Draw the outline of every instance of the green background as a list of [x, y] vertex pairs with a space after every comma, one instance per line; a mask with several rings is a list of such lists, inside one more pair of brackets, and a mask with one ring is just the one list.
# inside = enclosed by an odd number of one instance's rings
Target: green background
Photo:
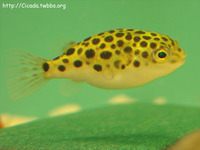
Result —
[[[103, 0], [69, 0], [55, 1], [51, 0], [41, 1], [23, 1], [17, 1], [17, 2], [36, 3], [45, 3], [66, 4], [66, 10], [58, 9], [6, 9], [1, 6], [0, 21], [0, 67], [1, 71], [0, 76], [0, 113], [8, 112], [12, 114], [39, 117], [46, 117], [48, 112], [58, 106], [69, 104], [78, 104], [84, 109], [88, 109], [100, 107], [107, 105], [107, 101], [114, 96], [121, 94], [125, 94], [130, 97], [136, 98], [139, 102], [146, 103], [152, 103], [155, 98], [160, 97], [165, 97], [168, 103], [174, 105], [185, 105], [193, 107], [200, 107], [200, 87], [199, 89], [200, 77], [199, 57], [200, 55], [199, 45], [200, 25], [200, 1], [196, 0], [170, 0], [166, 1], [158, 0], [109, 0], [111, 1]], [[82, 90], [74, 96], [66, 97], [60, 94], [58, 80], [52, 80], [39, 90], [30, 96], [26, 98], [16, 101], [11, 101], [8, 95], [5, 82], [5, 67], [8, 62], [6, 58], [7, 51], [14, 51], [14, 49], [22, 49], [43, 57], [49, 59], [56, 57], [59, 52], [59, 49], [71, 39], [78, 42], [91, 35], [104, 31], [117, 28], [127, 28], [140, 29], [157, 32], [168, 35], [175, 39], [179, 39], [179, 44], [187, 54], [186, 63], [180, 68], [171, 74], [156, 80], [146, 85], [137, 88], [122, 90], [109, 90], [99, 89], [86, 84]], [[12, 1], [7, 0], [0, 3], [17, 3]]]
[[[199, 60], [200, 52], [199, 48], [200, 22], [200, 1], [196, 0], [97, 0], [59, 0], [33, 1], [28, 0], [18, 1], [1, 0], [0, 21], [0, 114], [10, 113], [12, 115], [26, 116], [42, 118], [43, 119], [26, 124], [0, 130], [0, 149], [58, 149], [136, 149], [140, 150], [151, 149], [162, 149], [167, 147], [186, 134], [199, 128], [200, 102], [200, 73]], [[5, 82], [7, 65], [9, 56], [7, 52], [12, 52], [16, 49], [22, 49], [47, 59], [55, 58], [66, 44], [72, 40], [78, 42], [94, 34], [104, 31], [118, 28], [129, 28], [153, 31], [171, 36], [174, 39], [178, 39], [180, 45], [187, 54], [186, 63], [173, 73], [140, 87], [130, 89], [118, 90], [106, 90], [96, 88], [84, 83], [84, 87], [78, 94], [71, 96], [66, 96], [62, 95], [59, 89], [59, 79], [52, 80], [35, 93], [28, 97], [17, 101], [10, 101]], [[66, 4], [66, 10], [60, 9], [10, 9], [2, 8], [2, 3], [18, 3], [43, 3], [62, 4]], [[80, 105], [82, 111], [74, 114], [50, 118], [46, 118], [49, 112], [57, 107], [72, 104]], [[123, 94], [138, 101], [133, 104], [109, 106], [108, 100], [116, 96]], [[155, 105], [155, 99], [161, 97], [166, 98], [167, 105]]]

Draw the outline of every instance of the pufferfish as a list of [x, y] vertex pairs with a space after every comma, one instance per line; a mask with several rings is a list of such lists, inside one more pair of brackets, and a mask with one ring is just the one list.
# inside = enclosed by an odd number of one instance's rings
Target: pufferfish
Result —
[[168, 36], [154, 32], [135, 29], [117, 29], [99, 33], [89, 37], [78, 43], [70, 44], [65, 50], [63, 54], [51, 60], [47, 60], [37, 56], [35, 56], [27, 52], [22, 52], [19, 56], [18, 68], [14, 70], [18, 77], [12, 80], [16, 83], [12, 85], [13, 92], [13, 99], [18, 99], [29, 95], [43, 85], [48, 80], [56, 78], [64, 78], [73, 80], [75, 82], [86, 82], [91, 85], [99, 88], [108, 89], [123, 89], [137, 87], [145, 84], [157, 78], [167, 75], [184, 64], [186, 55], [182, 49], [178, 44], [176, 40], [173, 40]]

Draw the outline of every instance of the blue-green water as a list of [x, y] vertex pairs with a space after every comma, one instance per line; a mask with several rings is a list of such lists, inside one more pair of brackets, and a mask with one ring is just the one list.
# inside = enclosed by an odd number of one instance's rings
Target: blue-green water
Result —
[[[137, 1], [135, 0], [118, 0], [114, 1], [98, 0], [87, 0], [83, 1], [79, 0], [47, 1], [23, 1], [19, 1], [27, 4], [34, 3], [38, 4], [43, 3], [62, 4], [66, 4], [66, 9], [33, 9], [23, 8], [10, 9], [1, 7], [0, 20], [0, 67], [1, 71], [0, 76], [0, 113], [8, 113], [28, 116], [43, 117], [47, 116], [48, 112], [56, 107], [68, 104], [76, 104], [80, 105], [82, 109], [88, 109], [108, 105], [107, 101], [111, 98], [117, 95], [122, 94], [138, 99], [139, 102], [148, 103], [152, 103], [155, 98], [160, 97], [166, 98], [167, 103], [177, 105], [200, 106], [200, 90], [199, 86], [200, 80], [199, 58], [200, 52], [199, 48], [200, 22], [200, 2], [196, 0], [189, 1], [185, 0], [164, 1], [148, 0]], [[83, 89], [75, 95], [70, 97], [66, 97], [60, 94], [58, 80], [53, 80], [48, 83], [38, 91], [26, 98], [16, 101], [10, 101], [5, 84], [5, 77], [4, 70], [7, 62], [5, 53], [11, 49], [22, 49], [43, 57], [49, 59], [56, 57], [61, 46], [70, 39], [78, 42], [94, 34], [104, 31], [119, 28], [126, 28], [141, 29], [150, 31], [154, 31], [171, 36], [174, 39], [178, 39], [180, 45], [187, 54], [186, 63], [180, 68], [171, 74], [161, 78], [141, 87], [123, 90], [104, 90], [93, 87], [85, 83]], [[0, 3], [18, 3], [4, 0]]]

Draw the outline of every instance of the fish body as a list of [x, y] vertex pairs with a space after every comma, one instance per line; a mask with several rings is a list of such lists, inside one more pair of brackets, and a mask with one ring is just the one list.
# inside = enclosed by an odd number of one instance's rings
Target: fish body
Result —
[[[125, 29], [120, 29], [116, 30], [112, 30], [94, 35], [76, 44], [72, 47], [68, 48], [64, 54], [54, 60], [46, 61], [49, 65], [48, 71], [45, 72], [45, 76], [51, 78], [68, 78], [77, 81], [85, 81], [90, 84], [97, 87], [108, 89], [119, 89], [135, 87], [142, 85], [150, 81], [159, 77], [167, 74], [171, 72], [180, 66], [184, 63], [185, 54], [183, 50], [178, 46], [178, 44], [169, 37], [165, 35], [159, 34], [154, 32], [150, 32], [141, 30]], [[159, 51], [166, 54], [166, 58], [161, 58], [157, 57]]]
[[[24, 58], [23, 64], [30, 63], [26, 60], [32, 59], [35, 64], [36, 73], [32, 73], [28, 76], [23, 76], [30, 82], [25, 82], [25, 85], [35, 84], [31, 87], [35, 87], [38, 83], [42, 85], [47, 80], [55, 78], [63, 78], [70, 79], [76, 82], [85, 82], [96, 87], [107, 89], [120, 89], [136, 87], [147, 83], [159, 77], [169, 74], [184, 64], [186, 55], [182, 48], [178, 44], [176, 40], [173, 40], [168, 36], [154, 32], [135, 29], [117, 29], [100, 33], [87, 38], [79, 43], [74, 43], [65, 50], [64, 54], [55, 58], [52, 60], [48, 60], [34, 56], [30, 54], [26, 53]], [[26, 65], [23, 70], [29, 70]], [[23, 82], [24, 79], [18, 78]]]

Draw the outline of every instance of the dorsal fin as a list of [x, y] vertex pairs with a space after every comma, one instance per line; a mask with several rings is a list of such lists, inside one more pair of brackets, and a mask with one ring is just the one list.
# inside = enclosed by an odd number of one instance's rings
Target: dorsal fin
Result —
[[[69, 48], [74, 46], [75, 43], [74, 40], [68, 38], [62, 37], [56, 37], [56, 38], [51, 40], [46, 49], [47, 54], [49, 57], [50, 58], [54, 58], [55, 56], [59, 56], [63, 54], [68, 48], [69, 50]], [[73, 42], [74, 44], [72, 44]]]
[[69, 42], [67, 45], [66, 43], [64, 47], [63, 45], [61, 49], [60, 47], [61, 51], [60, 49], [58, 54], [55, 54], [58, 56], [53, 59], [54, 60], [55, 60], [59, 58], [61, 54], [62, 54], [66, 53], [68, 49], [73, 47], [73, 46], [77, 44], [76, 42], [72, 41], [73, 42]]

